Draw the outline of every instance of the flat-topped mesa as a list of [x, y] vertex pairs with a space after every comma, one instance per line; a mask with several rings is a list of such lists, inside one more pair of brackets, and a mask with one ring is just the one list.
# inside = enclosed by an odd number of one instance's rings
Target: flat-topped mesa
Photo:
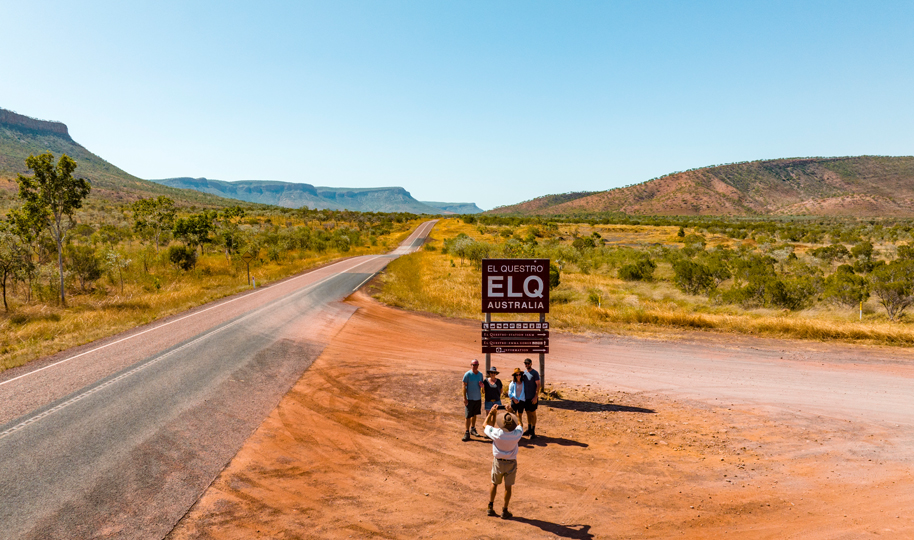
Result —
[[34, 132], [54, 134], [71, 141], [67, 126], [61, 122], [47, 121], [40, 120], [29, 117], [7, 110], [0, 108], [0, 125], [2, 125]]

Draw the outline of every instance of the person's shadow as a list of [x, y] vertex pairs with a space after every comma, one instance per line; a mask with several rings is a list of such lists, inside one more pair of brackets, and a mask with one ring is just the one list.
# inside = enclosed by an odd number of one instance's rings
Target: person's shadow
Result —
[[539, 401], [540, 405], [545, 407], [583, 412], [629, 412], [651, 414], [657, 413], [652, 409], [621, 405], [582, 401], [559, 399], [552, 399], [547, 401], [543, 400]]
[[515, 516], [512, 520], [537, 527], [544, 531], [555, 535], [561, 538], [566, 538], [580, 540], [591, 540], [596, 537], [589, 532], [591, 527], [590, 525], [563, 525], [545, 521]]
[[550, 444], [554, 444], [567, 447], [580, 447], [585, 448], [589, 446], [588, 444], [574, 440], [558, 437], [554, 437], [542, 435], [537, 435], [535, 439], [531, 438], [526, 439], [522, 439], [519, 443], [520, 446], [528, 447], [532, 446], [537, 447], [544, 447]]

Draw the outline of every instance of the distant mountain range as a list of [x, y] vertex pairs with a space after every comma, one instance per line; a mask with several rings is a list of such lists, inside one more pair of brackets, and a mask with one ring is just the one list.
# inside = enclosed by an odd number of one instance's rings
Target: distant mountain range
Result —
[[419, 214], [458, 214], [483, 212], [473, 203], [451, 203], [421, 202], [415, 199], [403, 187], [361, 188], [316, 187], [310, 184], [259, 180], [225, 181], [202, 178], [181, 177], [151, 181], [171, 187], [189, 189], [233, 199], [293, 208], [300, 208], [386, 212], [407, 212]]
[[545, 196], [514, 205], [496, 208], [486, 213], [514, 215], [568, 215], [597, 212], [616, 212], [639, 215], [806, 215], [874, 217], [881, 216], [914, 217], [914, 157], [859, 156], [827, 158], [795, 158], [747, 162], [700, 168], [671, 174], [635, 185], [598, 192], [580, 192]]
[[146, 197], [164, 195], [174, 198], [179, 204], [223, 207], [240, 201], [296, 208], [306, 206], [310, 208], [382, 212], [406, 212], [424, 214], [454, 214], [483, 212], [473, 203], [457, 203], [419, 202], [401, 187], [379, 188], [334, 188], [275, 181], [252, 181], [226, 182], [201, 178], [176, 178], [150, 181], [141, 179], [122, 170], [89, 151], [71, 138], [67, 126], [61, 122], [43, 121], [0, 108], [0, 207], [10, 205], [16, 189], [15, 180], [17, 173], [29, 174], [25, 164], [26, 157], [50, 151], [57, 157], [65, 153], [77, 161], [76, 175], [89, 179], [93, 187], [90, 197], [105, 200], [127, 202]]

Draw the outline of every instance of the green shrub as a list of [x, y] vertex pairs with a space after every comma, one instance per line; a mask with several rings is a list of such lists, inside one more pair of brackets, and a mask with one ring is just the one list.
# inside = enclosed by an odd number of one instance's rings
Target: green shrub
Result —
[[856, 275], [853, 269], [848, 265], [843, 265], [838, 268], [836, 272], [825, 279], [823, 293], [823, 299], [833, 304], [850, 307], [857, 307], [859, 303], [868, 299], [870, 295], [867, 280], [862, 276]]
[[197, 254], [195, 249], [187, 246], [177, 245], [169, 248], [167, 256], [169, 261], [177, 268], [187, 271], [195, 267], [197, 260]]
[[653, 273], [656, 268], [656, 264], [646, 255], [642, 255], [641, 259], [632, 264], [627, 264], [621, 267], [618, 272], [619, 278], [628, 281], [649, 281], [653, 278]]

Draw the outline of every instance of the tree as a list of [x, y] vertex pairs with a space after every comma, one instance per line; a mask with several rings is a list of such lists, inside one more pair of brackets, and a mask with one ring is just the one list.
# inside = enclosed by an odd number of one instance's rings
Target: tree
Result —
[[123, 275], [123, 270], [129, 266], [131, 260], [126, 258], [125, 256], [113, 249], [111, 249], [106, 253], [105, 262], [108, 267], [117, 271], [119, 278], [121, 291], [121, 295], [123, 295], [124, 288]]
[[825, 281], [823, 295], [824, 299], [838, 305], [850, 307], [854, 307], [858, 306], [860, 302], [866, 301], [870, 295], [866, 278], [855, 274], [853, 268], [848, 265], [841, 265], [834, 274], [827, 277]]
[[558, 266], [554, 263], [550, 263], [549, 268], [549, 274], [550, 288], [554, 289], [558, 287], [560, 283], [560, 270]]
[[130, 205], [134, 215], [134, 230], [139, 233], [146, 233], [152, 236], [157, 254], [163, 232], [173, 227], [176, 214], [174, 200], [164, 196], [160, 196], [155, 199], [141, 199]]
[[33, 280], [36, 274], [37, 267], [33, 260], [33, 255], [38, 256], [40, 263], [41, 245], [41, 237], [43, 230], [43, 223], [39, 216], [31, 215], [20, 208], [11, 210], [8, 215], [8, 219], [10, 226], [9, 230], [15, 234], [24, 250], [23, 257], [23, 265], [18, 268], [18, 273], [24, 275], [27, 286], [26, 302], [31, 301], [32, 287]]
[[66, 250], [69, 266], [76, 275], [80, 282], [81, 289], [85, 292], [87, 284], [93, 283], [102, 276], [102, 270], [100, 262], [94, 248], [90, 246], [81, 246], [72, 244], [67, 246]]
[[74, 225], [73, 212], [81, 207], [83, 202], [92, 188], [86, 179], [72, 177], [78, 163], [64, 153], [60, 158], [55, 168], [53, 164], [53, 154], [49, 152], [38, 156], [30, 155], [26, 160], [26, 164], [34, 172], [33, 176], [27, 177], [18, 173], [19, 197], [23, 202], [22, 211], [44, 225], [49, 231], [57, 247], [60, 303], [66, 307], [64, 283], [63, 256], [63, 246], [68, 232]]
[[176, 220], [173, 226], [173, 231], [176, 237], [181, 238], [187, 245], [195, 248], [200, 245], [202, 254], [202, 244], [209, 242], [209, 235], [214, 229], [213, 220], [215, 216], [214, 212], [203, 212], [199, 214], [194, 214], [184, 218], [180, 218]]
[[891, 321], [895, 321], [914, 301], [914, 260], [898, 260], [887, 264], [877, 266], [870, 275], [870, 287], [873, 294], [879, 299], [879, 303], [884, 307]]
[[231, 261], [231, 255], [237, 253], [241, 243], [238, 222], [245, 217], [245, 210], [237, 205], [224, 209], [218, 216], [217, 237], [217, 242], [223, 247], [227, 261]]
[[19, 239], [8, 222], [0, 222], [0, 283], [2, 283], [2, 292], [4, 308], [7, 313], [9, 309], [7, 302], [7, 285], [8, 279], [13, 278], [26, 262], [26, 252]]
[[673, 263], [674, 276], [674, 283], [681, 291], [692, 294], [708, 293], [716, 287], [716, 282], [709, 268], [701, 263], [696, 263], [686, 259], [677, 261]]

